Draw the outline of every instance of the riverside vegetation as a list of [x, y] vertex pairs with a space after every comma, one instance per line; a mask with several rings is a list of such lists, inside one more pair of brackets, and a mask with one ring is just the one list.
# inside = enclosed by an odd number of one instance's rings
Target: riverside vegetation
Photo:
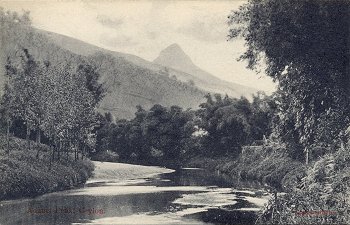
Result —
[[[331, 224], [350, 224], [349, 215], [349, 167], [350, 163], [349, 159], [350, 91], [350, 53], [349, 49], [350, 1], [316, 1], [304, 0], [300, 1], [276, 0], [250, 0], [238, 10], [233, 12], [229, 17], [230, 30], [228, 36], [232, 39], [239, 37], [244, 39], [247, 47], [246, 51], [240, 58], [248, 61], [248, 67], [258, 71], [265, 62], [266, 68], [265, 73], [277, 82], [278, 87], [275, 96], [278, 107], [275, 123], [275, 134], [294, 160], [304, 161], [305, 167], [305, 175], [294, 185], [287, 189], [285, 195], [276, 196], [269, 203], [258, 222], [265, 224]], [[315, 216], [312, 212], [333, 212]]]
[[[2, 120], [6, 154], [16, 155], [9, 147], [10, 135], [27, 139], [26, 150], [30, 151], [30, 140], [36, 139], [49, 146], [47, 151], [40, 151], [39, 159], [49, 153], [51, 165], [74, 153], [74, 162], [78, 162], [78, 154], [103, 160], [175, 167], [192, 165], [216, 169], [235, 178], [257, 180], [266, 184], [275, 192], [283, 191], [274, 195], [261, 213], [257, 223], [264, 224], [342, 224], [350, 223], [349, 189], [350, 147], [349, 143], [350, 109], [349, 36], [350, 18], [350, 3], [346, 1], [328, 1], [251, 0], [229, 15], [229, 39], [244, 38], [248, 50], [240, 58], [248, 62], [248, 68], [258, 71], [265, 67], [265, 73], [276, 82], [277, 89], [270, 97], [260, 92], [253, 96], [251, 102], [246, 98], [233, 98], [209, 93], [198, 109], [184, 109], [178, 106], [167, 107], [157, 104], [149, 108], [137, 107], [135, 117], [127, 120], [113, 117], [109, 112], [96, 114], [95, 108], [103, 94], [102, 86], [97, 82], [99, 74], [95, 67], [81, 57], [68, 59], [63, 64], [33, 58], [27, 49], [17, 45], [17, 52], [7, 59], [6, 69], [8, 82], [2, 102]], [[26, 13], [21, 19], [15, 14], [2, 14], [4, 20], [27, 21]], [[31, 89], [25, 89], [22, 82], [26, 82]], [[15, 21], [12, 27], [24, 26]], [[80, 90], [81, 95], [77, 95], [73, 90]], [[25, 90], [24, 95], [15, 90]], [[39, 79], [27, 79], [30, 75]], [[51, 98], [50, 90], [55, 97]]]
[[[134, 119], [113, 121], [109, 114], [101, 116], [103, 122], [97, 132], [97, 150], [108, 149], [117, 153], [121, 160], [153, 164], [194, 165], [216, 169], [235, 177], [258, 180], [268, 184], [275, 190], [282, 190], [284, 194], [276, 194], [263, 211], [257, 222], [263, 224], [342, 224], [350, 223], [349, 189], [350, 185], [349, 173], [350, 163], [349, 154], [350, 116], [350, 53], [349, 49], [350, 5], [349, 1], [327, 1], [251, 0], [229, 15], [229, 39], [243, 38], [248, 49], [239, 59], [248, 61], [248, 67], [258, 73], [261, 69], [276, 82], [277, 90], [270, 96], [257, 95], [251, 102], [244, 98], [234, 99], [217, 95], [206, 95], [207, 101], [196, 110], [184, 110], [178, 107], [163, 107], [157, 104], [149, 110], [138, 108]], [[264, 144], [259, 143], [265, 137]]]
[[[86, 157], [93, 149], [95, 140], [93, 133], [97, 119], [95, 110], [103, 95], [102, 85], [98, 83], [99, 75], [93, 66], [84, 61], [74, 61], [70, 58], [59, 62], [35, 58], [28, 49], [18, 42], [11, 45], [7, 44], [2, 51], [6, 56], [4, 93], [1, 98], [0, 111], [0, 168], [0, 199], [8, 199], [34, 196], [45, 193], [69, 188], [84, 183], [93, 172], [93, 165]], [[31, 29], [29, 17], [27, 13], [20, 15], [14, 12], [5, 12], [0, 9], [1, 30], [10, 37], [19, 37], [20, 31]], [[29, 35], [24, 38], [31, 39]]]
[[[87, 179], [91, 176], [94, 166], [89, 160], [79, 160], [77, 161], [70, 155], [63, 160], [50, 163], [50, 149], [45, 145], [40, 145], [33, 142], [33, 150], [26, 150], [26, 141], [16, 138], [11, 138], [10, 142], [11, 154], [9, 155], [4, 152], [0, 152], [0, 200], [13, 199], [24, 197], [32, 197], [50, 192], [68, 189], [85, 183]], [[0, 148], [4, 148], [6, 138], [2, 136], [0, 139]], [[36, 149], [40, 149], [41, 153], [38, 158]]]

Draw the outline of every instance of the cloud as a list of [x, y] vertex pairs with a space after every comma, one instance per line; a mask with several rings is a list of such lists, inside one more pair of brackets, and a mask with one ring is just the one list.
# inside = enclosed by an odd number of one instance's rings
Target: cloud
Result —
[[221, 18], [209, 17], [207, 18], [201, 18], [201, 20], [194, 20], [187, 24], [178, 28], [177, 32], [193, 37], [196, 39], [207, 42], [222, 42], [226, 40], [226, 36], [225, 21], [220, 21]]
[[105, 33], [100, 35], [100, 42], [105, 45], [109, 47], [114, 47], [112, 48], [119, 47], [129, 47], [138, 45], [139, 43], [132, 39], [131, 37], [123, 35], [112, 35]]
[[115, 29], [120, 28], [120, 26], [125, 22], [121, 19], [115, 18], [111, 18], [105, 15], [98, 15], [96, 18], [97, 22], [104, 26]]
[[111, 50], [133, 54], [149, 60], [156, 58], [161, 50], [173, 43], [178, 43], [198, 66], [218, 76], [223, 79], [249, 86], [257, 85], [266, 86], [266, 90], [270, 89], [272, 82], [267, 79], [258, 79], [254, 72], [246, 69], [246, 62], [236, 62], [235, 59], [245, 51], [244, 41], [237, 40], [226, 42], [228, 29], [226, 21], [231, 10], [236, 9], [247, 0], [193, 1], [132, 1], [110, 0], [99, 1], [93, 0], [61, 1], [53, 1], [49, 5], [42, 1], [0, 1], [0, 5], [6, 9], [19, 11], [23, 9], [31, 11], [34, 27], [62, 34]]

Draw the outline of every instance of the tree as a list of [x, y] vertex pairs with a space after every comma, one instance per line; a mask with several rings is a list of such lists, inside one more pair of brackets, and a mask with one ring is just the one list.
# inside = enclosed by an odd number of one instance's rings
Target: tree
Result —
[[171, 77], [170, 76], [169, 68], [168, 67], [164, 67], [159, 71], [160, 75], [167, 77]]
[[200, 119], [198, 126], [201, 130], [202, 129], [208, 133], [202, 138], [202, 142], [205, 153], [203, 154], [216, 156], [225, 154], [228, 155], [238, 156], [241, 150], [242, 145], [249, 143], [250, 131], [249, 117], [251, 116], [251, 106], [249, 102], [246, 98], [242, 97], [239, 99], [231, 99], [226, 95], [224, 99], [218, 94], [214, 95], [214, 100], [209, 93], [207, 96], [206, 94], [207, 101], [199, 106], [202, 108], [196, 112]]
[[[289, 124], [288, 128], [293, 130], [292, 135], [297, 135], [288, 139], [282, 132], [281, 136], [291, 145], [300, 145], [306, 153], [307, 160], [309, 149], [320, 141], [318, 131], [323, 130], [318, 121], [328, 115], [329, 110], [339, 112], [333, 118], [328, 118], [338, 125], [331, 128], [334, 130], [330, 139], [336, 139], [340, 132], [348, 126], [350, 107], [350, 75], [349, 71], [350, 53], [349, 29], [350, 25], [350, 1], [328, 1], [306, 0], [297, 1], [281, 0], [249, 0], [247, 4], [241, 6], [239, 10], [233, 12], [229, 17], [230, 30], [229, 35], [231, 39], [239, 37], [244, 38], [248, 50], [239, 58], [248, 61], [248, 68], [258, 70], [264, 61], [266, 64], [266, 74], [274, 79], [279, 85], [277, 95], [280, 101], [278, 105], [281, 125]], [[332, 144], [326, 141], [326, 145]]]
[[97, 68], [96, 67], [89, 64], [82, 64], [78, 66], [77, 73], [85, 77], [85, 85], [86, 87], [90, 92], [92, 94], [95, 101], [94, 103], [95, 105], [101, 101], [104, 96], [105, 92], [104, 87], [103, 89], [103, 84], [99, 83], [100, 74], [97, 72]]
[[[1, 116], [1, 123], [6, 124], [7, 143], [9, 143], [10, 131], [27, 140], [28, 150], [33, 137], [33, 133], [37, 135], [36, 140], [40, 144], [42, 135], [45, 142], [52, 146], [52, 160], [56, 153], [58, 160], [63, 149], [68, 149], [72, 148], [81, 150], [82, 156], [88, 150], [93, 150], [95, 143], [94, 129], [97, 123], [95, 111], [104, 94], [103, 85], [99, 82], [100, 76], [95, 66], [89, 64], [88, 58], [77, 56], [66, 57], [58, 55], [59, 59], [43, 54], [32, 46], [40, 45], [44, 38], [32, 29], [28, 11], [20, 15], [14, 12], [5, 11], [0, 7], [0, 42], [2, 52], [0, 61], [6, 62], [5, 71], [0, 68], [0, 73], [4, 73], [6, 79], [4, 92], [2, 96], [0, 108]], [[42, 48], [53, 51], [58, 50], [58, 47], [48, 44]], [[76, 150], [76, 160], [79, 154]], [[39, 150], [37, 155], [39, 159]]]
[[5, 89], [5, 93], [3, 99], [3, 105], [6, 109], [7, 115], [8, 132], [11, 121], [18, 119], [23, 120], [26, 126], [26, 132], [27, 148], [30, 149], [30, 143], [29, 138], [31, 130], [33, 127], [37, 126], [37, 116], [39, 109], [39, 103], [37, 98], [38, 86], [38, 81], [40, 78], [40, 72], [39, 65], [29, 53], [27, 49], [22, 49], [17, 52], [19, 57], [12, 56], [7, 58], [6, 73], [7, 81]]
[[159, 164], [163, 165], [167, 162], [167, 166], [178, 165], [180, 161], [186, 153], [192, 150], [190, 144], [195, 144], [192, 135], [195, 131], [193, 120], [195, 113], [191, 110], [184, 110], [178, 106], [172, 106], [169, 108], [156, 104], [149, 110], [144, 110], [141, 106], [137, 106], [137, 110], [135, 114], [135, 118], [131, 120], [118, 120], [114, 123], [108, 121], [107, 117], [102, 117], [103, 124], [97, 129], [97, 148], [99, 152], [102, 148], [111, 150], [117, 153], [122, 161], [129, 161], [143, 163]]
[[7, 151], [8, 155], [10, 152], [10, 130], [11, 124], [14, 119], [14, 113], [16, 105], [15, 102], [15, 95], [12, 82], [11, 82], [13, 78], [12, 76], [16, 73], [16, 70], [12, 64], [12, 63], [9, 57], [7, 59], [7, 63], [5, 67], [6, 69], [6, 75], [7, 81], [4, 88], [5, 89], [5, 93], [2, 97], [0, 108], [3, 122], [7, 123], [6, 124], [6, 133]]
[[251, 104], [251, 115], [249, 118], [249, 123], [251, 128], [250, 133], [250, 137], [251, 141], [258, 140], [262, 140], [265, 134], [266, 138], [271, 135], [272, 131], [272, 122], [275, 116], [276, 106], [275, 102], [272, 96], [267, 96], [264, 92], [259, 92], [255, 95], [253, 95], [253, 100]]
[[27, 49], [23, 49], [24, 54], [23, 58], [25, 65], [24, 73], [26, 77], [24, 79], [26, 80], [25, 85], [22, 90], [22, 93], [26, 94], [25, 99], [27, 102], [24, 120], [26, 124], [27, 130], [27, 135], [26, 137], [28, 145], [28, 149], [30, 146], [30, 139], [29, 141], [31, 131], [35, 129], [37, 132], [37, 141], [40, 142], [40, 127], [43, 114], [43, 106], [42, 102], [45, 101], [44, 94], [45, 89], [44, 84], [43, 65], [39, 62], [35, 60], [33, 56], [29, 53]]
[[187, 81], [187, 84], [191, 86], [195, 86], [195, 82], [191, 79]]

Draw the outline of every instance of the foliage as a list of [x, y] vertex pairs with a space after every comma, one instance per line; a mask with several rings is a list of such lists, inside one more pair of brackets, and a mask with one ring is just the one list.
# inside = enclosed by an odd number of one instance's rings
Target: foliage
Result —
[[299, 184], [295, 186], [290, 192], [275, 199], [271, 199], [268, 205], [262, 213], [259, 221], [263, 224], [283, 224], [287, 223], [294, 224], [328, 224], [332, 223], [337, 224], [347, 224], [350, 220], [349, 214], [350, 210], [350, 206], [347, 200], [349, 197], [349, 185], [350, 187], [349, 167], [350, 163], [349, 158], [349, 151], [341, 151], [334, 154], [327, 154], [315, 163], [312, 167], [308, 169], [306, 175]]
[[[27, 139], [27, 147], [28, 151], [33, 144], [30, 140], [37, 140], [38, 146], [43, 143], [51, 145], [51, 160], [60, 159], [64, 150], [68, 157], [70, 151], [74, 150], [76, 161], [80, 150], [82, 156], [95, 149], [95, 136], [94, 132], [97, 121], [95, 110], [104, 96], [105, 91], [100, 81], [100, 76], [96, 67], [83, 57], [67, 54], [62, 49], [47, 42], [44, 37], [31, 27], [31, 22], [27, 11], [21, 15], [0, 9], [0, 26], [2, 31], [1, 38], [2, 53], [0, 57], [0, 62], [6, 62], [4, 69], [0, 67], [0, 72], [4, 72], [5, 78], [4, 92], [1, 96], [0, 103], [0, 122], [3, 128], [1, 132], [6, 133], [7, 151], [10, 155], [9, 149], [13, 149], [10, 143], [13, 135], [19, 137]], [[39, 159], [39, 153], [42, 149], [35, 146], [38, 151], [36, 155]], [[38, 46], [41, 46], [39, 51]]]
[[245, 146], [241, 154], [237, 157], [222, 157], [210, 158], [201, 156], [190, 159], [186, 162], [186, 166], [205, 168], [218, 171], [223, 174], [227, 175], [234, 180], [256, 181], [267, 185], [271, 190], [286, 191], [292, 189], [306, 175], [306, 167], [301, 164], [300, 162], [296, 161], [289, 157], [285, 148], [278, 145], [274, 146], [268, 145], [262, 146]]
[[227, 96], [223, 98], [219, 95], [215, 95], [214, 100], [210, 94], [206, 96], [207, 100], [206, 103], [201, 104], [197, 114], [199, 118], [199, 122], [198, 127], [206, 131], [207, 133], [202, 139], [203, 150], [206, 154], [217, 155], [228, 154], [237, 156], [241, 150], [241, 146], [251, 143], [255, 140], [262, 140], [264, 135], [269, 136], [271, 132], [270, 130], [271, 124], [270, 124], [274, 110], [273, 101], [263, 93], [259, 93], [253, 97], [253, 101], [251, 104], [246, 98], [242, 97], [239, 99], [232, 99]]
[[[26, 49], [23, 49], [23, 53], [20, 57], [19, 66], [12, 63], [8, 66], [12, 72], [7, 74], [8, 81], [2, 103], [2, 107], [7, 111], [7, 115], [11, 115], [8, 119], [12, 121], [19, 120], [23, 120], [28, 131], [37, 130], [38, 135], [41, 132], [56, 145], [60, 141], [68, 141], [89, 146], [94, 144], [91, 134], [96, 121], [94, 112], [103, 92], [101, 86], [97, 84], [98, 74], [94, 73], [91, 75], [91, 70], [83, 70], [83, 66], [75, 68], [66, 62], [62, 65], [53, 64], [49, 62], [36, 62]], [[31, 134], [27, 131], [27, 140]], [[18, 60], [15, 57], [13, 61]]]
[[117, 120], [114, 124], [109, 118], [109, 113], [104, 116], [99, 116], [102, 118], [100, 126], [97, 132], [97, 153], [108, 149], [118, 153], [121, 159], [127, 161], [133, 161], [136, 157], [139, 162], [147, 163], [154, 162], [159, 162], [170, 159], [174, 161], [180, 160], [184, 150], [186, 151], [185, 140], [190, 139], [193, 132], [192, 127], [187, 125], [193, 116], [193, 112], [189, 110], [184, 112], [179, 106], [174, 106], [167, 108], [160, 105], [155, 105], [147, 112], [139, 106], [134, 119], [129, 121], [125, 120]]
[[[55, 162], [50, 167], [49, 163], [50, 159], [49, 149], [46, 145], [41, 145], [43, 153], [38, 161], [36, 156], [36, 152], [31, 150], [27, 151], [23, 151], [25, 144], [26, 143], [16, 138], [11, 139], [11, 145], [14, 149], [12, 151], [10, 156], [4, 153], [4, 151], [0, 151], [0, 200], [27, 197], [31, 197], [50, 192], [68, 189], [74, 186], [85, 183], [85, 182], [92, 174], [94, 167], [90, 161], [86, 160], [75, 161], [73, 157], [69, 157], [68, 160]], [[5, 138], [0, 137], [0, 141]]]
[[229, 38], [243, 37], [247, 46], [247, 50], [240, 58], [248, 61], [248, 68], [258, 70], [266, 62], [266, 74], [278, 82], [278, 89], [274, 97], [277, 104], [276, 116], [273, 118], [274, 132], [286, 145], [289, 155], [295, 159], [302, 159], [305, 153], [306, 164], [311, 160], [311, 165], [305, 169], [306, 175], [294, 172], [305, 177], [300, 180], [291, 179], [285, 176], [284, 181], [293, 184], [287, 194], [271, 199], [263, 213], [259, 222], [263, 224], [338, 224], [349, 223], [349, 177], [348, 160], [349, 150], [346, 144], [346, 138], [345, 131], [349, 124], [350, 100], [349, 45], [350, 1], [324, 1], [304, 0], [300, 1], [276, 0], [251, 0], [237, 11], [232, 12], [229, 18], [231, 27]]
[[117, 162], [119, 158], [119, 155], [117, 153], [107, 150], [105, 151], [103, 151], [99, 152], [92, 157], [92, 160], [106, 162]]
[[183, 160], [200, 155], [207, 156], [218, 156], [227, 155], [237, 157], [240, 152], [241, 146], [249, 143], [257, 139], [263, 139], [263, 135], [269, 136], [270, 130], [270, 122], [273, 112], [273, 103], [270, 97], [260, 93], [253, 97], [253, 101], [251, 104], [246, 98], [236, 99], [232, 99], [227, 96], [223, 98], [219, 95], [215, 95], [215, 100], [213, 100], [211, 95], [207, 95], [207, 102], [202, 104], [198, 110], [184, 110], [178, 106], [174, 106], [167, 108], [156, 104], [148, 110], [138, 107], [133, 120], [118, 120], [114, 123], [111, 118], [111, 114], [99, 115], [100, 123], [96, 131], [97, 135], [97, 152], [108, 150], [116, 152], [122, 161], [136, 161], [143, 163], [163, 164], [165, 163], [178, 164]]
[[296, 150], [293, 156], [297, 158], [301, 155], [303, 150], [322, 142], [321, 145], [331, 145], [349, 122], [350, 90], [349, 59], [348, 30], [350, 18], [349, 9], [350, 5], [349, 1], [324, 1], [304, 0], [300, 1], [278, 0], [250, 0], [237, 11], [232, 12], [229, 18], [231, 27], [229, 38], [243, 37], [247, 46], [247, 50], [240, 58], [248, 61], [249, 68], [258, 70], [264, 61], [266, 64], [266, 74], [278, 82], [278, 90], [276, 94], [278, 105], [278, 130], [281, 137], [290, 147]]

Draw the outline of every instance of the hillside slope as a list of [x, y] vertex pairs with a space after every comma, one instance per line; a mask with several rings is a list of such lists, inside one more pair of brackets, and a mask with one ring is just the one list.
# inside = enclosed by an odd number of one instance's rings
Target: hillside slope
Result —
[[99, 110], [103, 112], [111, 112], [117, 118], [132, 118], [138, 104], [147, 109], [156, 104], [161, 104], [165, 106], [178, 105], [184, 108], [196, 108], [204, 99], [204, 92], [196, 88], [168, 77], [162, 76], [157, 72], [140, 66], [133, 63], [120, 56], [107, 51], [100, 51], [100, 48], [85, 43], [74, 39], [70, 39], [61, 35], [54, 35], [56, 38], [63, 37], [61, 41], [67, 44], [63, 47], [45, 32], [26, 26], [18, 26], [7, 30], [7, 32], [2, 32], [0, 40], [6, 40], [0, 42], [1, 49], [0, 56], [0, 72], [1, 90], [4, 85], [5, 66], [7, 57], [22, 48], [26, 48], [38, 60], [48, 60], [53, 63], [60, 63], [64, 62], [73, 66], [78, 66], [79, 64], [87, 62], [96, 66], [98, 71], [101, 75], [101, 79], [107, 91], [106, 95], [100, 105]]
[[[244, 96], [249, 98], [252, 94], [257, 92], [257, 90], [249, 87], [221, 80], [213, 75], [197, 67], [181, 48], [176, 44], [171, 45], [162, 51], [159, 56], [152, 63], [146, 60], [134, 55], [113, 51], [101, 48], [84, 42], [67, 36], [46, 31], [38, 30], [39, 31], [47, 36], [52, 42], [61, 47], [80, 55], [88, 56], [100, 52], [106, 53], [118, 58], [122, 58], [129, 62], [142, 68], [167, 77], [176, 77], [179, 81], [186, 82], [193, 81], [196, 87], [205, 91], [213, 93], [227, 94], [232, 97], [237, 97]], [[167, 68], [167, 73], [164, 73], [165, 67]]]

